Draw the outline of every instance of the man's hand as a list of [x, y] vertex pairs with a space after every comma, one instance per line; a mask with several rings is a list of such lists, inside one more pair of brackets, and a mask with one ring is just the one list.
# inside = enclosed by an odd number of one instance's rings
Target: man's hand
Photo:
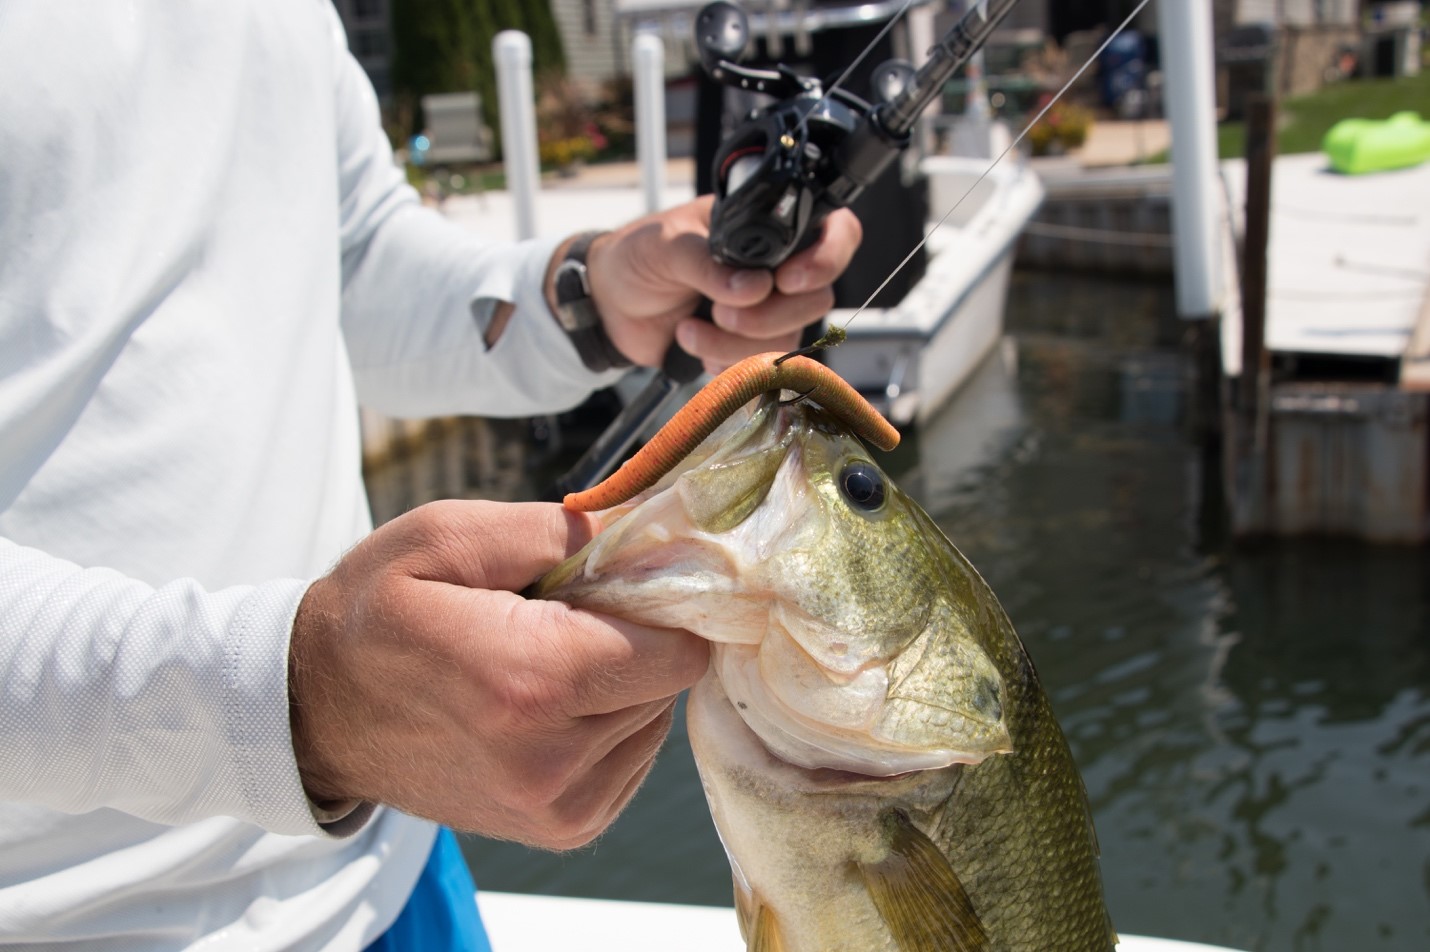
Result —
[[423, 506], [377, 529], [307, 591], [295, 619], [290, 664], [294, 746], [306, 790], [317, 801], [359, 799], [378, 802], [464, 830], [558, 850], [583, 845], [604, 829], [634, 794], [669, 730], [675, 694], [697, 681], [709, 663], [707, 644], [689, 632], [650, 628], [514, 594], [590, 540], [595, 520], [555, 505], [447, 501]]
[[[774, 271], [732, 268], [713, 261], [708, 244], [709, 218], [713, 200], [707, 197], [640, 219], [594, 241], [587, 258], [592, 294], [613, 344], [638, 365], [659, 366], [672, 339], [704, 362], [706, 370], [715, 373], [751, 354], [797, 347], [800, 329], [827, 314], [833, 304], [832, 283], [848, 265], [861, 238], [860, 222], [846, 209], [837, 210], [825, 220], [821, 237], [815, 244], [786, 261]], [[714, 301], [713, 324], [692, 317], [701, 294]]]

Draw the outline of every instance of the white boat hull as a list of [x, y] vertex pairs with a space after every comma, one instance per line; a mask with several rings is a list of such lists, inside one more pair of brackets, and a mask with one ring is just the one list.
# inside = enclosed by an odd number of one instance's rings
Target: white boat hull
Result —
[[898, 304], [889, 308], [841, 309], [830, 314], [829, 323], [847, 327], [848, 340], [825, 354], [829, 366], [875, 401], [896, 424], [925, 420], [945, 404], [979, 365], [1002, 335], [1004, 309], [1017, 238], [1042, 201], [1044, 191], [1034, 172], [1012, 159], [988, 169], [988, 160], [935, 156], [921, 163], [930, 183], [930, 205], [939, 216], [954, 208], [942, 225], [931, 222], [926, 273]]
[[[745, 946], [733, 908], [539, 896], [480, 891], [477, 900], [494, 952], [700, 952], [743, 952]], [[1236, 952], [1225, 948], [1173, 940], [1123, 935], [1117, 952]]]

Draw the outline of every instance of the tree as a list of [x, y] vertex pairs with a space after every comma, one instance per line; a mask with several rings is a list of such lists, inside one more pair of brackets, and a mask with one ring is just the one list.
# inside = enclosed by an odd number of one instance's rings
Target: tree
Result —
[[391, 0], [391, 18], [393, 45], [391, 76], [399, 111], [413, 118], [408, 134], [422, 130], [420, 98], [431, 93], [476, 90], [481, 96], [484, 120], [500, 139], [492, 42], [498, 33], [507, 29], [520, 29], [532, 39], [534, 68], [538, 73], [550, 70], [564, 71], [565, 59], [560, 34], [548, 0]]

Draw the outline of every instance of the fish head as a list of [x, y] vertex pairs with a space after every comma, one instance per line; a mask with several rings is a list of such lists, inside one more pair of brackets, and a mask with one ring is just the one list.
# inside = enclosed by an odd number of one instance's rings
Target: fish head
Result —
[[991, 593], [918, 505], [901, 492], [844, 423], [811, 402], [770, 395], [757, 399], [718, 428], [673, 471], [635, 500], [602, 514], [604, 529], [587, 547], [540, 582], [536, 594], [650, 624], [688, 629], [713, 642], [712, 665], [732, 706], [771, 752], [791, 765], [887, 776], [981, 760], [1012, 748], [1003, 709], [1004, 683], [990, 655], [1001, 614]]

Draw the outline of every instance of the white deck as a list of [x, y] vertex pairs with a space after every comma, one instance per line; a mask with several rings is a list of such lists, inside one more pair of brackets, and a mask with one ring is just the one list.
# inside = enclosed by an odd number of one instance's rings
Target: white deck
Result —
[[[562, 187], [544, 188], [537, 193], [535, 207], [537, 237], [558, 237], [586, 230], [615, 228], [646, 214], [639, 187], [618, 185], [604, 186], [569, 185]], [[446, 217], [485, 236], [500, 240], [517, 239], [515, 202], [510, 192], [490, 191], [477, 194], [451, 196], [442, 204], [442, 211]], [[672, 207], [696, 197], [692, 182], [670, 184], [664, 191], [664, 207]]]
[[[1279, 156], [1274, 163], [1268, 260], [1267, 347], [1274, 352], [1333, 354], [1400, 359], [1430, 290], [1430, 162], [1411, 169], [1355, 176], [1333, 173], [1324, 154]], [[1245, 207], [1245, 163], [1231, 160], [1223, 165], [1232, 212], [1239, 222]], [[1240, 374], [1240, 325], [1229, 321], [1223, 341], [1227, 373]]]
[[[743, 952], [745, 946], [732, 908], [549, 897], [479, 891], [479, 906], [494, 952], [699, 952]], [[1222, 948], [1165, 939], [1123, 936], [1117, 952], [1233, 952]]]

